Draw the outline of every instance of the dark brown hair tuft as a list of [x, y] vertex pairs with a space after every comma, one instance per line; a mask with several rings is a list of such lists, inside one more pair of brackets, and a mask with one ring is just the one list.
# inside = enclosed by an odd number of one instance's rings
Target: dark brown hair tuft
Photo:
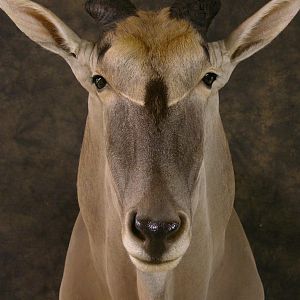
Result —
[[167, 87], [165, 83], [162, 78], [158, 78], [152, 80], [147, 83], [146, 89], [145, 106], [148, 110], [150, 115], [153, 119], [156, 125], [158, 125], [167, 114], [168, 104], [168, 91]]

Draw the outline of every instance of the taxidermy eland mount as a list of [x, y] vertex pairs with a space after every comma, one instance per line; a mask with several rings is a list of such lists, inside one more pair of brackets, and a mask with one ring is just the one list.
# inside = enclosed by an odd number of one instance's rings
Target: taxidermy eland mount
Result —
[[80, 210], [70, 241], [60, 293], [60, 300], [138, 299], [219, 300], [233, 299], [256, 300], [265, 298], [263, 289], [247, 239], [233, 206], [235, 189], [232, 161], [220, 116], [218, 91], [225, 85], [236, 65], [267, 45], [286, 27], [299, 10], [300, 0], [272, 0], [243, 23], [224, 40], [208, 43], [206, 37], [208, 27], [220, 9], [220, 0], [177, 1], [171, 6], [158, 11], [140, 11], [128, 0], [88, 0], [85, 5], [87, 12], [96, 20], [100, 33], [99, 41], [91, 42], [80, 38], [53, 13], [32, 1], [20, 0], [0, 0], [0, 7], [27, 36], [43, 47], [63, 57], [70, 66], [79, 82], [89, 93], [88, 114], [80, 161], [77, 186]]

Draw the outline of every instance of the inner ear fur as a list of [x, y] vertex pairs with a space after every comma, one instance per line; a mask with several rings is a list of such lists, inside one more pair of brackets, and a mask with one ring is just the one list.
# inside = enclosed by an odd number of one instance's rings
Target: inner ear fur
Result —
[[22, 32], [23, 32], [31, 39], [43, 47], [62, 56], [76, 56], [79, 46], [81, 40], [76, 34], [57, 17], [52, 12], [38, 4], [31, 1], [21, 0], [0, 0], [0, 6]]
[[264, 47], [272, 41], [290, 22], [297, 13], [300, 7], [300, 0], [272, 0], [238, 27], [224, 42], [232, 61], [233, 62], [237, 63], [249, 57]]
[[69, 54], [76, 57], [76, 54], [72, 52], [67, 42], [61, 34], [55, 24], [50, 21], [47, 17], [38, 11], [34, 9], [28, 8], [28, 9], [27, 13], [37, 20], [48, 32], [49, 33], [56, 44], [56, 46], [64, 51]]

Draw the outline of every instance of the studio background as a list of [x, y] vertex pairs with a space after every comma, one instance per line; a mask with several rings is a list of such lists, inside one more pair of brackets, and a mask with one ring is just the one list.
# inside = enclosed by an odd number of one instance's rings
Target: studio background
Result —
[[[4, 13], [0, 10], [0, 271], [0, 300], [57, 300], [68, 243], [78, 210], [76, 191], [76, 175], [87, 110], [87, 94], [76, 80], [66, 63], [60, 58], [36, 45], [20, 32]], [[299, 54], [300, 19], [298, 15], [279, 37], [268, 47], [238, 66], [227, 85], [220, 93], [220, 106], [222, 118], [230, 145], [236, 176], [236, 198], [235, 205], [249, 239], [265, 289], [267, 300], [295, 299], [299, 291], [299, 249], [296, 238], [299, 234], [300, 130], [300, 81]], [[268, 1], [262, 0], [223, 0], [221, 10], [211, 27], [209, 41], [225, 37], [240, 23]], [[97, 27], [83, 9], [83, 0], [38, 0], [37, 2], [51, 9], [83, 38], [92, 39], [97, 37]], [[173, 1], [137, 0], [132, 2], [143, 8], [161, 8]]]

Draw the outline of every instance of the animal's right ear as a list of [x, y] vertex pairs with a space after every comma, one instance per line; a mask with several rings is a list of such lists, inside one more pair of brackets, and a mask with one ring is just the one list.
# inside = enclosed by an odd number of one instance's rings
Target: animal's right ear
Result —
[[300, 7], [300, 0], [272, 0], [238, 27], [224, 42], [230, 56], [232, 63], [236, 64], [250, 56], [261, 49], [274, 39], [290, 22], [297, 13]]
[[69, 57], [76, 57], [78, 53], [81, 40], [75, 33], [50, 11], [43, 7], [31, 1], [23, 0], [0, 0], [0, 8], [9, 16], [19, 29], [35, 42], [47, 49], [58, 54], [67, 59]]

